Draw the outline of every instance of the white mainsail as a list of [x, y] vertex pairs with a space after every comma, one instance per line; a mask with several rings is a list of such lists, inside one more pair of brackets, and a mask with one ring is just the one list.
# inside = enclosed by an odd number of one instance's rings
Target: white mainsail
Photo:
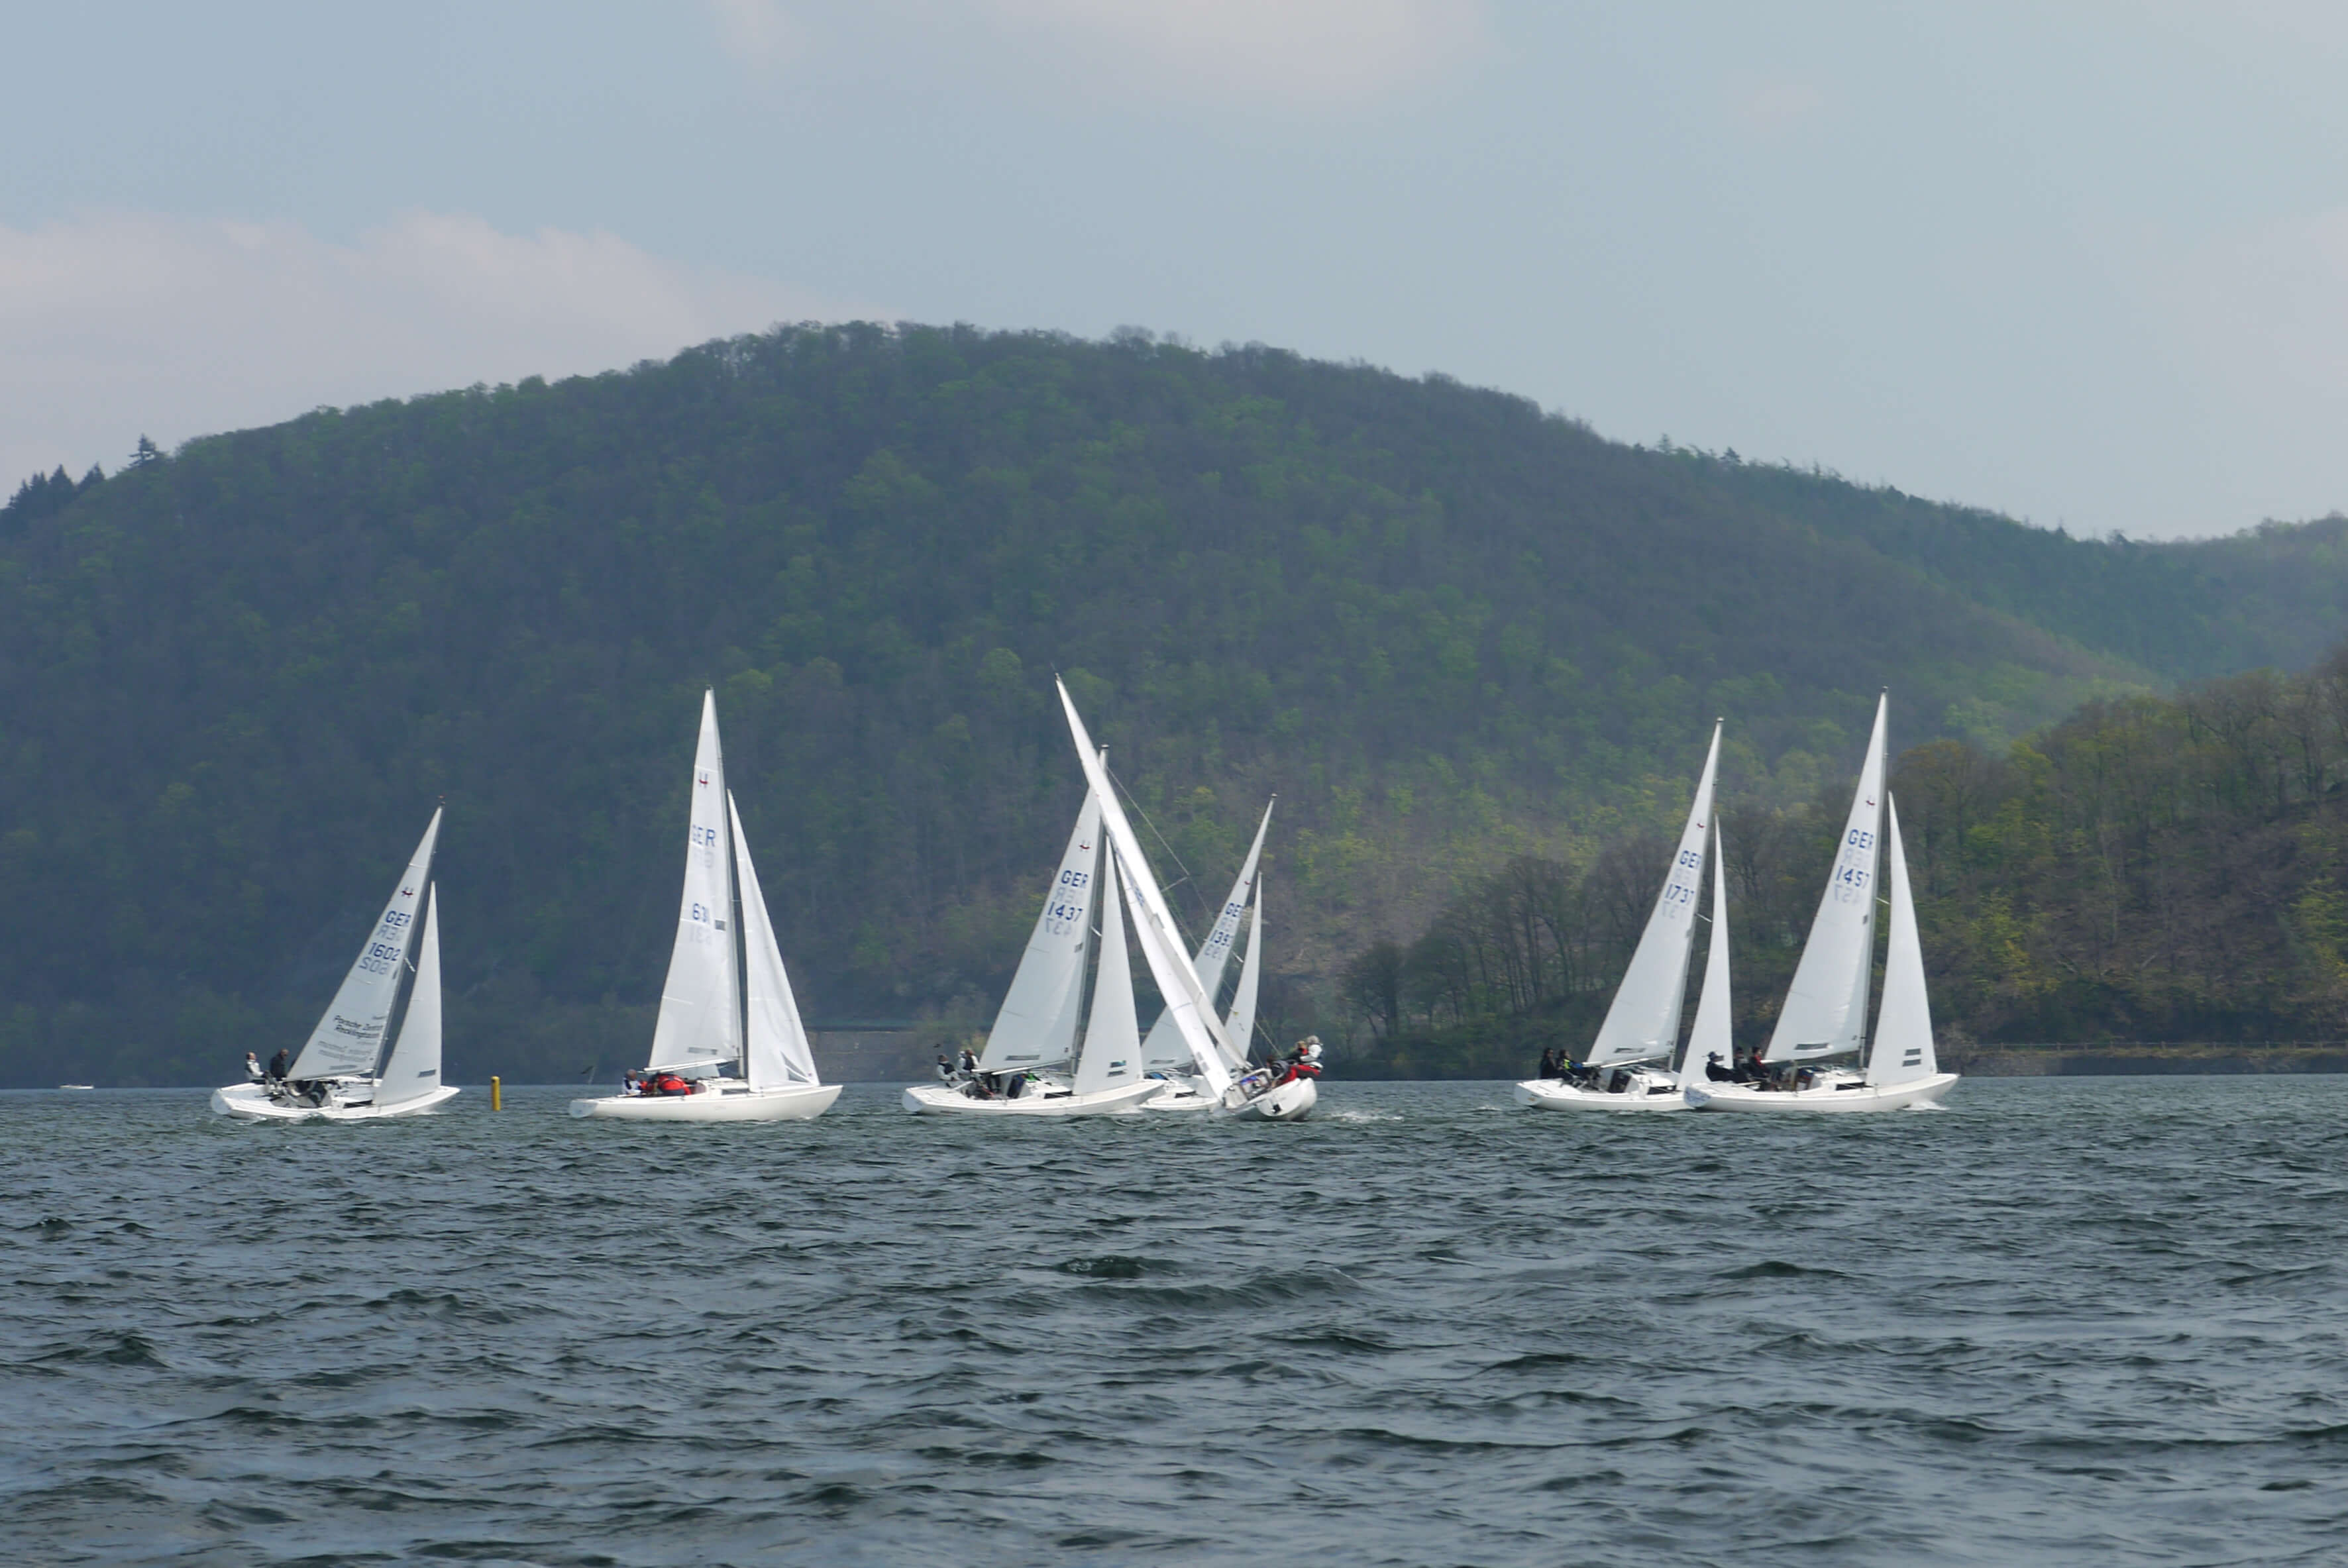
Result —
[[744, 1078], [752, 1089], [819, 1083], [811, 1050], [767, 912], [736, 805], [728, 790], [727, 801], [742, 923], [746, 1016]]
[[1693, 943], [1697, 896], [1702, 882], [1722, 730], [1717, 722], [1692, 807], [1663, 884], [1635, 951], [1586, 1058], [1592, 1067], [1669, 1056], [1676, 1048]]
[[[1271, 815], [1277, 800], [1276, 794], [1267, 807], [1247, 856], [1213, 925], [1193, 958], [1193, 965], [1205, 994], [1210, 998], [1218, 995], [1257, 872]], [[1162, 1011], [1144, 1044], [1143, 1058], [1148, 1072], [1189, 1072], [1191, 1054], [1169, 1016]], [[1230, 1038], [1243, 1055], [1230, 1064], [1236, 1070], [1243, 1067], [1248, 1036], [1236, 1034]]]
[[1254, 913], [1250, 927], [1246, 952], [1231, 1010], [1226, 1018], [1225, 1032], [1229, 1044], [1243, 1057], [1251, 1049], [1259, 998], [1265, 882], [1260, 877], [1255, 885], [1253, 900]]
[[430, 862], [444, 812], [437, 810], [370, 936], [328, 1007], [290, 1068], [287, 1076], [299, 1081], [369, 1076], [376, 1064], [415, 935], [415, 915], [428, 878]]
[[1887, 796], [1887, 844], [1891, 907], [1887, 941], [1885, 985], [1873, 1044], [1864, 1078], [1870, 1086], [1890, 1087], [1935, 1076], [1938, 1071], [1921, 944], [1895, 806]]
[[1228, 1063], [1233, 1056], [1210, 998], [1205, 995], [1137, 838], [1113, 794], [1103, 766], [1064, 683], [1056, 682], [1089, 786], [1101, 804], [1103, 824], [1134, 907], [1136, 935], [1170, 1016], [1190, 1048], [1196, 1071], [1219, 1098], [1232, 1081]]
[[1110, 857], [1105, 868], [1100, 953], [1094, 983], [1092, 1006], [1072, 1085], [1076, 1095], [1093, 1094], [1136, 1083], [1143, 1076], [1138, 1020], [1115, 859]]
[[1725, 854], [1721, 834], [1715, 821], [1712, 842], [1712, 914], [1707, 962], [1694, 1022], [1677, 1079], [1682, 1088], [1708, 1082], [1707, 1068], [1711, 1057], [1716, 1055], [1724, 1070], [1734, 1066], [1730, 977], [1730, 947], [1725, 893]]
[[1874, 903], [1889, 696], [1880, 697], [1869, 748], [1836, 861], [1765, 1056], [1772, 1063], [1858, 1050], [1863, 1036], [1870, 976]]
[[378, 1110], [427, 1096], [441, 1087], [443, 1037], [437, 887], [427, 887], [426, 914], [415, 967], [415, 978], [405, 1016], [390, 1053], [384, 1065], [373, 1101]]
[[978, 1067], [983, 1072], [1020, 1071], [1065, 1062], [1074, 1055], [1097, 873], [1101, 815], [1097, 793], [1088, 792], [1022, 958], [991, 1031]]
[[727, 925], [733, 903], [731, 868], [726, 827], [726, 789], [713, 691], [705, 693], [690, 796], [689, 835], [676, 939], [664, 984], [648, 1067], [654, 1068], [713, 1064], [737, 1058], [742, 1055], [735, 943]]

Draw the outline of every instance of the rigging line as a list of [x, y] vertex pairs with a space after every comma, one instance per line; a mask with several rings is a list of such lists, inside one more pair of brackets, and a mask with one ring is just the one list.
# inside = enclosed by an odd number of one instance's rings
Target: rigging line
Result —
[[1132, 793], [1112, 769], [1108, 769], [1104, 762], [1104, 770], [1123, 797], [1142, 818], [1164, 850], [1168, 856], [1183, 873], [1180, 879], [1167, 885], [1167, 890], [1185, 885], [1192, 886], [1194, 900], [1198, 901], [1202, 915], [1210, 912], [1189, 870]]

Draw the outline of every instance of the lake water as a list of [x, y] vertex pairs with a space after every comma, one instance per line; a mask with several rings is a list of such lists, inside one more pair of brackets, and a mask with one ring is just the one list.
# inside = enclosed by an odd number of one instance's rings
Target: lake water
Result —
[[1944, 1111], [1795, 1121], [1736, 1116], [1575, 1117], [1513, 1109], [1505, 1084], [1327, 1084], [1319, 1120], [1256, 1128], [1169, 1117], [987, 1126], [902, 1116], [889, 1090], [854, 1086], [816, 1123], [666, 1129], [571, 1122], [560, 1090], [469, 1091], [443, 1116], [356, 1128], [229, 1126], [186, 1091], [0, 1094], [11, 1357], [0, 1414], [0, 1559], [19, 1563], [2253, 1563], [2342, 1562], [2348, 1442], [2348, 1078], [1965, 1080]]

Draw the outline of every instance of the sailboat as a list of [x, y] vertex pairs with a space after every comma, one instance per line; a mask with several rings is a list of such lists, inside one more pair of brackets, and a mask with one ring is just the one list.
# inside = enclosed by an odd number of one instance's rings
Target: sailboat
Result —
[[[1262, 914], [1259, 865], [1276, 795], [1267, 808], [1250, 850], [1210, 931], [1194, 956], [1192, 965], [1205, 995], [1211, 998], [1220, 991], [1242, 920], [1248, 917], [1248, 946], [1231, 1011], [1225, 1016], [1224, 1038], [1238, 1056], [1225, 1064], [1235, 1076], [1246, 1073], [1259, 992]], [[1144, 1045], [1145, 1070], [1166, 1080], [1167, 1090], [1147, 1103], [1152, 1111], [1208, 1110], [1218, 1102], [1203, 1079], [1190, 1070], [1190, 1053], [1169, 1013], [1162, 1010]]]
[[733, 797], [726, 786], [713, 692], [705, 692], [691, 794], [687, 855], [677, 931], [645, 1074], [684, 1085], [682, 1093], [637, 1092], [571, 1101], [572, 1117], [688, 1122], [796, 1120], [818, 1117], [837, 1099], [841, 1087], [821, 1083], [774, 933]]
[[[1896, 811], [1885, 788], [1888, 697], [1879, 700], [1869, 747], [1836, 861], [1764, 1060], [1773, 1070], [1769, 1081], [1756, 1084], [1691, 1083], [1684, 1093], [1690, 1106], [1702, 1110], [1781, 1112], [1859, 1112], [1898, 1109], [1937, 1102], [1959, 1077], [1938, 1070], [1918, 930]], [[1807, 1068], [1804, 1064], [1862, 1049], [1868, 1007], [1879, 844], [1889, 851], [1890, 924], [1887, 941], [1885, 985], [1873, 1043], [1862, 1069]]]
[[[1679, 1078], [1668, 1066], [1678, 1041], [1712, 818], [1722, 727], [1718, 720], [1684, 830], [1645, 928], [1576, 1081], [1520, 1080], [1513, 1092], [1518, 1104], [1548, 1110], [1662, 1111], [1687, 1109]], [[1725, 947], [1722, 953], [1722, 1006], [1725, 1009]], [[1715, 918], [1716, 941], [1725, 944], [1725, 925]], [[1715, 913], [1720, 906], [1719, 876], [1715, 870]]]
[[[410, 861], [337, 994], [283, 1077], [222, 1087], [210, 1097], [213, 1112], [244, 1120], [369, 1120], [420, 1113], [443, 1104], [459, 1091], [441, 1083], [442, 1023], [438, 900], [427, 876], [443, 813], [437, 809]], [[414, 981], [397, 1035], [377, 1070], [377, 1061], [414, 949]], [[419, 942], [416, 916], [420, 904], [424, 912]]]
[[1234, 1075], [1231, 1063], [1246, 1059], [1244, 1052], [1233, 1048], [1223, 1019], [1218, 1016], [1189, 956], [1173, 918], [1064, 682], [1057, 682], [1058, 692], [1091, 792], [1100, 804], [1103, 829], [1134, 913], [1135, 936], [1180, 1037], [1190, 1051], [1193, 1070], [1215, 1099], [1214, 1115], [1250, 1119], [1294, 1122], [1309, 1116], [1318, 1099], [1312, 1077], [1255, 1069]]
[[[976, 1070], [943, 1082], [910, 1086], [901, 1095], [904, 1109], [920, 1114], [1063, 1118], [1133, 1111], [1165, 1087], [1141, 1071], [1142, 1053], [1124, 921], [1125, 901], [1113, 858], [1102, 855], [1099, 800], [1088, 795]], [[1100, 888], [1098, 944], [1089, 1013], [1081, 1018], [1095, 888]]]

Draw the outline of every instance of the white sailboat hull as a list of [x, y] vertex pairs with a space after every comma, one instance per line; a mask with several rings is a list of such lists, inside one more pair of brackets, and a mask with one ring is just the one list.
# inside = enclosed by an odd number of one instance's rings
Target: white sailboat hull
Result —
[[942, 1083], [914, 1085], [904, 1089], [901, 1098], [901, 1108], [913, 1114], [1051, 1118], [1121, 1113], [1137, 1109], [1165, 1087], [1160, 1080], [1146, 1079], [1085, 1095], [1040, 1086], [1015, 1099], [979, 1099], [963, 1094], [958, 1088]]
[[1646, 1070], [1633, 1070], [1622, 1092], [1610, 1092], [1551, 1079], [1523, 1080], [1515, 1085], [1514, 1097], [1519, 1105], [1547, 1110], [1608, 1112], [1620, 1113], [1683, 1110], [1689, 1108], [1674, 1075]]
[[1300, 1121], [1309, 1116], [1317, 1103], [1317, 1086], [1312, 1078], [1300, 1078], [1288, 1083], [1281, 1084], [1239, 1104], [1217, 1103], [1216, 1113], [1232, 1119], [1290, 1122]]
[[598, 1118], [661, 1122], [745, 1122], [812, 1119], [827, 1110], [842, 1091], [840, 1085], [811, 1085], [757, 1089], [733, 1086], [678, 1096], [617, 1096], [571, 1100], [568, 1113], [574, 1118]]
[[1167, 1111], [1179, 1112], [1209, 1111], [1217, 1108], [1217, 1099], [1203, 1082], [1194, 1076], [1178, 1077], [1169, 1075], [1164, 1081], [1163, 1091], [1145, 1103], [1145, 1109], [1152, 1112]]
[[386, 1107], [378, 1107], [370, 1099], [346, 1100], [332, 1098], [324, 1107], [274, 1101], [260, 1085], [248, 1083], [218, 1088], [210, 1098], [212, 1112], [236, 1119], [256, 1121], [358, 1121], [392, 1119], [434, 1110], [461, 1091], [458, 1088], [443, 1086], [420, 1096]]
[[1716, 1084], [1689, 1088], [1684, 1096], [1688, 1105], [1696, 1110], [1806, 1114], [1844, 1114], [1890, 1110], [1937, 1103], [1961, 1075], [1944, 1073], [1893, 1086], [1834, 1087], [1831, 1083], [1801, 1090], [1764, 1090], [1749, 1085]]

